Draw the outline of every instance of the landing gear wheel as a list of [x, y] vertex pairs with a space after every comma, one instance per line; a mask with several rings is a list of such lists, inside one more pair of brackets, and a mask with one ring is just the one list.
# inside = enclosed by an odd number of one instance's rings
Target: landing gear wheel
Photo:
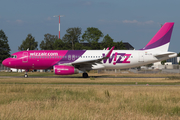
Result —
[[28, 78], [28, 75], [26, 74], [23, 76], [26, 78]]
[[88, 74], [87, 73], [83, 73], [83, 78], [88, 78]]

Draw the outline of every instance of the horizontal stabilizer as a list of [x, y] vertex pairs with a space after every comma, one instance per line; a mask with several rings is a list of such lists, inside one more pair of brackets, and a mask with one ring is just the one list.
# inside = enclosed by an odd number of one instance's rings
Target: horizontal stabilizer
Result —
[[166, 52], [162, 53], [156, 54], [153, 56], [158, 57], [170, 57], [171, 55], [175, 57], [177, 56], [177, 53], [173, 52]]

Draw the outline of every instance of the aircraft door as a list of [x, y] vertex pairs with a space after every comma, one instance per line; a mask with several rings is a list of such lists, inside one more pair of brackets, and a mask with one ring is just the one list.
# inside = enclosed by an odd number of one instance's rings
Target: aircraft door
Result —
[[27, 63], [28, 61], [28, 52], [23, 52], [23, 57], [22, 61], [23, 63]]
[[144, 54], [145, 53], [141, 52], [139, 54], [139, 62], [144, 62]]

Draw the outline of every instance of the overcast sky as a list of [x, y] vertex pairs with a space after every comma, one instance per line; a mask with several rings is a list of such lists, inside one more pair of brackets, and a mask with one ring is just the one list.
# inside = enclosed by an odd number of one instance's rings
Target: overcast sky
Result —
[[1, 0], [0, 7], [0, 27], [5, 33], [8, 38], [9, 44], [11, 49], [11, 53], [18, 52], [18, 47], [27, 36], [30, 32], [34, 36], [39, 45], [44, 38], [44, 34], [49, 33], [53, 35], [58, 35], [58, 18], [52, 17], [55, 15], [64, 15], [66, 16], [61, 18], [61, 38], [63, 37], [67, 29], [71, 27], [82, 27], [82, 35], [87, 27], [95, 27], [101, 30], [104, 35], [109, 34], [115, 41], [119, 41], [128, 42], [136, 49], [140, 49], [144, 47], [160, 28], [160, 24], [164, 24], [166, 22], [175, 22], [169, 50], [175, 52], [180, 52], [180, 12], [180, 0]]

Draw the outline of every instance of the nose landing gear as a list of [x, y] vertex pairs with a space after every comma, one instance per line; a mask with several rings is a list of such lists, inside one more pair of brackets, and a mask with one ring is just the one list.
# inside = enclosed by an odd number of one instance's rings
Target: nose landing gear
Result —
[[27, 78], [28, 78], [28, 74], [25, 74], [24, 77]]
[[28, 73], [27, 75], [28, 70], [25, 70], [25, 72], [24, 77], [27, 78], [28, 78]]

